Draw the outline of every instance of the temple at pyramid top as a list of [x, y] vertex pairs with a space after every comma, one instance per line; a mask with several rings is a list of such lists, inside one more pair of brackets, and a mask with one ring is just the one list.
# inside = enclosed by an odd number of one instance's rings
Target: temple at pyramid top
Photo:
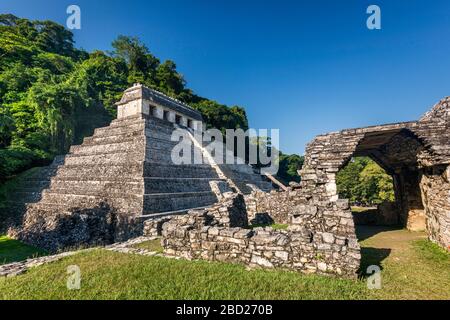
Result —
[[119, 119], [125, 118], [141, 114], [142, 115], [151, 115], [161, 119], [163, 119], [176, 124], [196, 130], [201, 130], [203, 121], [201, 113], [182, 102], [153, 89], [147, 87], [141, 84], [136, 84], [126, 90], [125, 91], [120, 101], [116, 104], [118, 108], [117, 117]]

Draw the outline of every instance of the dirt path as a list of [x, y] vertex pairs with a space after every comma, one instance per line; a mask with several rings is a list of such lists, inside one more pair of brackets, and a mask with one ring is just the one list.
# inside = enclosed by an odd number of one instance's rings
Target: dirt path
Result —
[[411, 232], [405, 229], [401, 229], [389, 227], [371, 226], [358, 226], [357, 231], [358, 239], [362, 240], [362, 244], [365, 246], [368, 246], [376, 248], [383, 248], [392, 249], [392, 251], [403, 250], [407, 249], [411, 246], [411, 242], [415, 240], [420, 240], [427, 239], [426, 232]]
[[427, 241], [426, 232], [411, 232], [407, 230], [382, 227], [358, 227], [357, 232], [362, 249], [362, 272], [370, 265], [379, 265], [382, 269], [382, 288], [371, 292], [375, 298], [394, 299], [450, 299], [450, 256], [443, 250]]

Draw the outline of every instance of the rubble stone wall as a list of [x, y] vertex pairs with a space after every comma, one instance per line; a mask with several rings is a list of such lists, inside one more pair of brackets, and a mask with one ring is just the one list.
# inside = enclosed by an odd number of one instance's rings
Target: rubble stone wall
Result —
[[[449, 226], [449, 196], [448, 191], [449, 183], [444, 176], [429, 172], [443, 171], [438, 168], [449, 166], [450, 160], [450, 98], [444, 98], [418, 121], [390, 124], [354, 129], [349, 129], [318, 136], [307, 146], [304, 165], [299, 172], [302, 178], [301, 183], [301, 192], [308, 201], [307, 206], [315, 206], [318, 211], [315, 218], [319, 222], [321, 216], [326, 218], [322, 223], [318, 222], [318, 228], [324, 228], [343, 213], [346, 217], [349, 210], [344, 209], [340, 212], [334, 209], [330, 211], [323, 208], [335, 208], [338, 198], [336, 183], [336, 173], [354, 156], [370, 156], [389, 172], [397, 182], [396, 189], [399, 200], [400, 222], [410, 229], [420, 229], [426, 219], [427, 231], [431, 239], [447, 249], [450, 245], [448, 234]], [[419, 179], [422, 175], [422, 182], [419, 187]], [[295, 216], [294, 209], [291, 216]]]
[[297, 192], [288, 191], [284, 192], [273, 191], [269, 193], [258, 191], [254, 191], [250, 194], [245, 196], [246, 207], [250, 223], [257, 224], [263, 223], [257, 215], [267, 215], [273, 220], [270, 222], [281, 224], [288, 224], [290, 219], [289, 214], [292, 208], [291, 206], [299, 200]]
[[[236, 194], [229, 194], [224, 201], [211, 209], [192, 211], [187, 215], [174, 217], [162, 225], [163, 245], [166, 254], [178, 256], [188, 259], [200, 259], [238, 263], [244, 264], [250, 267], [275, 268], [281, 268], [310, 273], [332, 274], [347, 277], [356, 277], [360, 262], [360, 248], [353, 231], [352, 235], [336, 232], [324, 232], [309, 228], [302, 224], [290, 226], [287, 230], [275, 230], [269, 227], [251, 229], [245, 228], [242, 212], [244, 201], [243, 196]], [[241, 218], [234, 219], [226, 216], [232, 216], [238, 213]]]
[[428, 168], [422, 176], [420, 184], [423, 196], [426, 215], [426, 224], [429, 237], [432, 241], [442, 245], [450, 250], [450, 166], [437, 166], [439, 167]]

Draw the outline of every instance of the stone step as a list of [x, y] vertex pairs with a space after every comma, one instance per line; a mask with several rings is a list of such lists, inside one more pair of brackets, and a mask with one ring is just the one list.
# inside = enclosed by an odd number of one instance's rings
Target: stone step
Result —
[[240, 183], [249, 184], [253, 184], [257, 186], [262, 188], [263, 189], [273, 189], [273, 185], [272, 182], [268, 181], [257, 181], [243, 180], [239, 180]]
[[65, 194], [92, 195], [124, 194], [129, 192], [138, 194], [142, 194], [144, 191], [144, 181], [134, 181], [119, 179], [115, 181], [107, 180], [96, 180], [95, 178], [91, 178], [91, 180], [53, 180], [49, 189], [50, 192]]
[[143, 176], [143, 162], [136, 162], [138, 163], [115, 164], [116, 165], [106, 164], [102, 163], [88, 166], [84, 165], [67, 165], [60, 167], [57, 171], [57, 175], [53, 178], [62, 179], [91, 179], [94, 177], [101, 180], [106, 179], [113, 177], [128, 178], [134, 178]]
[[188, 208], [179, 210], [171, 211], [167, 211], [142, 215], [137, 218], [142, 218], [144, 223], [149, 220], [155, 220], [153, 219], [169, 216], [174, 216], [187, 214], [190, 210], [199, 210], [207, 208], [211, 206], [201, 206], [203, 207]]
[[136, 123], [126, 124], [119, 126], [111, 126], [99, 128], [95, 129], [94, 132], [93, 136], [97, 137], [101, 137], [114, 135], [141, 130], [144, 132], [146, 125], [144, 120], [141, 121]]
[[144, 169], [144, 177], [159, 177], [176, 178], [174, 177], [183, 178], [206, 178], [217, 179], [219, 178], [215, 170], [214, 170], [208, 165], [201, 164], [197, 165], [178, 165], [162, 163], [157, 164], [148, 162], [145, 162]]
[[82, 155], [70, 154], [66, 156], [65, 163], [67, 165], [87, 165], [85, 166], [94, 165], [118, 165], [133, 164], [137, 164], [142, 161], [144, 157], [143, 152], [136, 152], [138, 151], [131, 152], [127, 152], [120, 151], [116, 152], [102, 153], [98, 153], [87, 155]]
[[229, 173], [239, 174], [254, 175], [256, 174], [254, 170], [250, 165], [244, 164], [220, 164], [219, 167], [223, 170], [231, 172]]
[[105, 196], [99, 195], [89, 195], [67, 194], [63, 194], [44, 191], [42, 194], [42, 198], [38, 204], [44, 207], [48, 205], [61, 204], [65, 208], [92, 208], [97, 206], [101, 202], [107, 202], [112, 207], [118, 210], [128, 212], [141, 212], [142, 208], [142, 195], [128, 193], [126, 194], [109, 194]]
[[[171, 150], [156, 149], [148, 148], [147, 147], [145, 160], [150, 163], [157, 165], [160, 163], [168, 163], [170, 164], [177, 160], [175, 157], [173, 160], [173, 156]], [[191, 153], [191, 160], [193, 156], [193, 153]]]
[[145, 141], [143, 137], [139, 139], [131, 139], [123, 140], [119, 142], [111, 143], [99, 143], [73, 146], [69, 149], [71, 154], [80, 155], [90, 155], [95, 154], [117, 152], [124, 151], [128, 151], [132, 152], [145, 147]]
[[134, 115], [136, 116], [131, 116], [126, 118], [114, 119], [111, 121], [110, 126], [113, 127], [124, 126], [128, 125], [132, 123], [137, 123], [143, 120], [143, 119], [142, 115]]
[[253, 190], [252, 188], [247, 185], [250, 184], [251, 184], [255, 186], [262, 191], [267, 192], [268, 192], [274, 189], [273, 188], [272, 184], [268, 182], [261, 182], [257, 183], [246, 181], [234, 181], [234, 182], [240, 190], [242, 192], [245, 194], [250, 194]]
[[143, 213], [144, 215], [148, 214], [161, 212], [168, 211], [173, 211], [191, 208], [195, 207], [199, 207], [211, 205], [219, 201], [213, 192], [189, 192], [187, 193], [172, 193], [160, 194], [144, 195], [144, 208]]
[[[171, 152], [173, 148], [179, 144], [179, 142], [177, 141], [172, 141], [155, 137], [151, 138], [147, 137], [148, 138], [147, 143], [148, 143], [147, 148]], [[194, 146], [191, 146], [192, 151], [194, 148]], [[190, 145], [186, 145], [187, 148]]]
[[[124, 148], [127, 143], [131, 145], [136, 144], [144, 144], [144, 136], [142, 132], [133, 132], [130, 134], [118, 135], [103, 137], [98, 138], [94, 137], [85, 138], [85, 139], [82, 145], [78, 145], [70, 147], [70, 152], [74, 153], [83, 152], [91, 152], [86, 150], [100, 149], [117, 150], [121, 148], [122, 145]], [[161, 150], [172, 150], [180, 142], [176, 141], [172, 141], [170, 136], [165, 137], [160, 134], [151, 134], [146, 136], [147, 138], [148, 147]]]
[[122, 123], [114, 123], [107, 127], [98, 128], [94, 130], [94, 136], [97, 137], [112, 135], [121, 134], [128, 132], [136, 131], [140, 130], [145, 131], [146, 129], [152, 131], [170, 135], [175, 128], [174, 124], [170, 122], [156, 118], [150, 117], [151, 118], [139, 119], [135, 119], [131, 121], [125, 121]]
[[[143, 196], [144, 202], [144, 206], [143, 214], [149, 214], [159, 212], [180, 210], [211, 205], [217, 202], [217, 198], [213, 192], [188, 192], [186, 193], [175, 193], [153, 194], [147, 194]], [[64, 194], [44, 192], [41, 201], [29, 205], [29, 207], [55, 211], [55, 207], [59, 210], [66, 210], [72, 208], [92, 208], [96, 206], [105, 199], [100, 196], [86, 195]], [[142, 196], [126, 194], [121, 197], [109, 193], [107, 203], [118, 210], [133, 213], [137, 213], [141, 212]]]
[[117, 134], [111, 135], [99, 136], [95, 136], [85, 137], [83, 141], [83, 145], [87, 145], [106, 144], [110, 143], [121, 142], [125, 140], [136, 138], [137, 139], [142, 139], [142, 137], [144, 137], [145, 132], [142, 130], [135, 130], [133, 131], [125, 132]]
[[145, 193], [149, 193], [153, 194], [160, 193], [165, 193], [192, 192], [210, 192], [211, 190], [210, 181], [224, 181], [219, 179], [201, 178], [165, 178], [145, 178]]
[[[239, 171], [231, 169], [229, 167], [234, 165], [219, 165], [220, 169], [223, 171], [226, 176], [232, 179], [236, 179], [252, 181], [263, 181], [264, 178], [259, 174], [253, 172], [252, 168], [246, 165], [242, 165], [242, 167], [246, 169], [245, 170]], [[250, 168], [250, 170], [247, 169]]]

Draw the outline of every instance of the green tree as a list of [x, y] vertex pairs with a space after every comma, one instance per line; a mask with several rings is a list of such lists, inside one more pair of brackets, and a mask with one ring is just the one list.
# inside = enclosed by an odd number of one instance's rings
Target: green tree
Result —
[[395, 200], [392, 177], [387, 174], [379, 165], [369, 158], [365, 157], [358, 157], [353, 159], [342, 169], [338, 173], [336, 179], [339, 196], [342, 198], [349, 199], [351, 203], [369, 205], [379, 204], [384, 201], [393, 201]]
[[158, 66], [156, 71], [157, 73], [158, 88], [165, 93], [172, 96], [176, 97], [181, 94], [184, 89], [185, 85], [185, 81], [182, 75], [177, 72], [176, 68], [176, 64], [171, 60], [167, 60]]
[[224, 105], [219, 104], [215, 101], [207, 100], [203, 100], [198, 103], [192, 105], [193, 107], [201, 112], [207, 125], [207, 128], [216, 128], [222, 131], [224, 135], [226, 129], [243, 129], [244, 131], [248, 130], [248, 121], [244, 110], [237, 106], [230, 108]]
[[4, 148], [10, 144], [12, 138], [12, 134], [15, 130], [15, 126], [14, 121], [10, 114], [8, 114], [8, 110], [0, 105], [0, 148]]
[[378, 165], [374, 161], [370, 161], [361, 172], [359, 178], [361, 189], [361, 195], [364, 202], [372, 204], [379, 204], [385, 201], [394, 201], [395, 199], [393, 187], [393, 181], [391, 176], [390, 176]]
[[147, 46], [140, 41], [137, 37], [132, 37], [121, 35], [119, 35], [117, 39], [112, 42], [112, 46], [115, 50], [111, 52], [113, 56], [123, 59], [126, 63], [129, 69], [128, 83], [130, 84], [138, 82], [154, 87], [157, 83], [157, 68], [161, 61], [151, 54]]
[[292, 181], [296, 182], [300, 182], [300, 177], [298, 173], [298, 169], [299, 171], [303, 165], [304, 161], [304, 157], [296, 154], [287, 155], [287, 154], [280, 153], [279, 162], [279, 170], [277, 176], [278, 179], [286, 185]]

